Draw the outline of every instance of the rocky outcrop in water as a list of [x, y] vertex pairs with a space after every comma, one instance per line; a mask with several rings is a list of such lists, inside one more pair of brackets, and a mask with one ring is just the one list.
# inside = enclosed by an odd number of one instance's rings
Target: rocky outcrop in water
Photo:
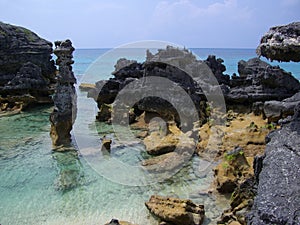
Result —
[[[118, 93], [126, 86], [127, 97], [134, 96], [141, 96], [141, 98], [133, 107], [135, 112], [139, 114], [143, 111], [157, 113], [166, 118], [179, 122], [178, 109], [175, 109], [174, 105], [181, 105], [180, 109], [187, 118], [192, 114], [186, 108], [190, 109], [192, 107], [185, 107], [186, 101], [178, 91], [177, 86], [184, 90], [197, 108], [200, 119], [205, 121], [206, 116], [205, 104], [202, 104], [203, 108], [198, 106], [207, 100], [207, 93], [212, 96], [215, 92], [216, 85], [220, 88], [228, 106], [234, 106], [239, 105], [243, 106], [259, 113], [263, 113], [263, 108], [264, 102], [271, 101], [279, 101], [292, 96], [300, 90], [300, 85], [298, 80], [278, 66], [272, 66], [258, 58], [254, 58], [247, 61], [241, 60], [238, 64], [238, 69], [239, 75], [234, 74], [231, 79], [228, 75], [224, 74], [225, 68], [222, 59], [218, 59], [214, 56], [209, 56], [205, 61], [196, 60], [195, 56], [185, 49], [181, 50], [169, 46], [165, 49], [161, 49], [155, 54], [148, 52], [147, 59], [143, 64], [132, 60], [120, 59], [115, 66], [114, 77], [107, 81], [100, 81], [96, 83], [96, 88], [90, 90], [88, 95], [97, 101], [100, 110], [104, 104], [112, 104], [115, 100]], [[168, 85], [162, 86], [162, 80], [157, 84], [146, 77], [152, 77], [165, 78], [171, 81], [176, 86]], [[146, 93], [154, 93], [163, 97], [147, 96]], [[103, 119], [100, 111], [99, 120], [107, 120], [107, 112]], [[131, 82], [136, 82], [136, 85], [129, 86]], [[165, 99], [172, 99], [172, 104], [168, 101]], [[216, 77], [215, 83], [211, 80]], [[202, 73], [208, 75], [203, 77]], [[195, 74], [194, 75], [194, 71], [199, 71]]]
[[286, 72], [278, 66], [273, 66], [263, 61], [258, 58], [254, 58], [247, 61], [241, 60], [238, 64], [238, 68], [239, 76], [233, 76], [230, 82], [230, 89], [228, 93], [225, 93], [225, 98], [229, 104], [238, 104], [251, 105], [256, 102], [263, 102], [273, 100], [278, 100], [280, 101], [286, 98], [290, 97], [296, 93], [300, 90], [300, 85], [299, 81], [290, 74]]
[[54, 105], [54, 109], [50, 116], [51, 128], [50, 133], [52, 140], [54, 146], [69, 145], [71, 141], [71, 134], [72, 126], [75, 120], [77, 111], [76, 104], [76, 93], [74, 85], [76, 83], [76, 79], [74, 76], [71, 65], [74, 63], [72, 54], [74, 49], [70, 40], [63, 41], [55, 41], [55, 48], [54, 52], [57, 57], [56, 63], [59, 67], [59, 72], [57, 76], [57, 83], [53, 97]]
[[287, 62], [291, 61], [298, 62], [300, 61], [300, 22], [295, 22], [285, 25], [272, 27], [261, 39], [260, 44], [257, 49], [257, 53], [259, 56], [263, 56], [271, 60], [274, 60]]
[[203, 222], [205, 213], [204, 206], [193, 203], [191, 200], [180, 199], [168, 197], [165, 197], [153, 195], [148, 202], [145, 203], [146, 207], [157, 217], [163, 221], [171, 224], [178, 225], [201, 225]]
[[51, 60], [52, 48], [52, 43], [49, 42], [41, 38], [31, 31], [25, 28], [11, 25], [0, 22], [0, 104], [2, 110], [8, 111], [14, 108], [24, 108], [30, 104], [36, 104], [51, 103], [52, 101], [50, 96], [54, 91], [53, 86], [55, 82], [55, 73], [56, 69], [53, 60]]
[[[138, 63], [132, 60], [120, 59], [115, 66], [115, 71], [112, 73], [114, 77], [106, 81], [100, 81], [96, 83], [96, 88], [89, 91], [88, 97], [92, 97], [97, 101], [99, 110], [103, 104], [112, 104], [115, 100], [118, 93], [126, 87], [126, 92], [127, 98], [134, 96], [140, 96], [138, 100], [133, 106], [134, 112], [139, 114], [143, 111], [157, 113], [163, 117], [180, 122], [177, 106], [179, 106], [186, 118], [190, 117], [194, 111], [190, 110], [191, 106], [185, 107], [183, 106], [192, 103], [201, 117], [200, 101], [205, 99], [201, 86], [206, 86], [210, 83], [209, 78], [204, 79], [200, 74], [203, 72], [208, 76], [213, 74], [205, 63], [199, 60], [187, 50], [182, 50], [169, 46], [165, 49], [161, 49], [154, 55], [148, 52], [147, 60], [143, 63]], [[200, 71], [198, 75], [199, 82], [195, 82], [191, 75], [192, 71]], [[183, 97], [182, 91], [188, 95]], [[216, 73], [219, 73], [219, 67], [217, 67]], [[192, 102], [188, 102], [186, 96]]]
[[124, 221], [120, 221], [116, 219], [112, 219], [110, 222], [105, 224], [106, 225], [135, 225], [129, 222]]

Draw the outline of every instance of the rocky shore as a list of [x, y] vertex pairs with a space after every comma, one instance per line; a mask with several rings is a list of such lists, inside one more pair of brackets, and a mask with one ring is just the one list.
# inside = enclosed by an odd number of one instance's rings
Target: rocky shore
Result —
[[[275, 131], [269, 134], [266, 140], [268, 141], [264, 155], [256, 160], [256, 170], [257, 192], [252, 209], [248, 216], [248, 224], [300, 224], [300, 201], [299, 196], [300, 190], [299, 179], [300, 173], [299, 140], [300, 136], [299, 127], [300, 115], [299, 92], [291, 98], [285, 100], [281, 103], [277, 102], [266, 103], [277, 109], [277, 114], [284, 115], [288, 106], [289, 112], [294, 111], [294, 115], [287, 118], [281, 121], [281, 129]], [[288, 24], [284, 26], [272, 27], [269, 32], [262, 37], [261, 44], [258, 48], [260, 54], [272, 60], [287, 61], [292, 61], [299, 62], [299, 52], [300, 40], [300, 22]], [[272, 40], [275, 35], [277, 41], [270, 41], [270, 36]], [[266, 46], [267, 51], [261, 51]]]
[[[238, 64], [238, 75], [234, 73], [231, 77], [223, 73], [226, 69], [222, 60], [210, 55], [205, 61], [197, 60], [189, 51], [168, 46], [154, 54], [148, 51], [146, 61], [142, 63], [122, 58], [118, 61], [113, 72], [114, 77], [107, 81], [100, 81], [88, 88], [88, 96], [94, 98], [99, 107], [98, 120], [111, 123], [118, 113], [113, 110], [118, 93], [130, 86], [130, 95], [139, 95], [144, 96], [133, 104], [124, 103], [127, 107], [124, 113], [128, 113], [130, 117], [123, 117], [119, 120], [136, 128], [143, 124], [143, 128], [148, 127], [147, 132], [137, 136], [144, 141], [147, 153], [156, 156], [141, 165], [156, 173], [163, 173], [174, 170], [189, 160], [192, 155], [196, 154], [205, 159], [220, 160], [218, 166], [214, 168], [215, 180], [209, 193], [218, 192], [222, 194], [230, 194], [230, 209], [225, 209], [217, 224], [299, 224], [299, 204], [297, 196], [299, 192], [299, 159], [297, 151], [298, 129], [298, 112], [300, 84], [298, 80], [278, 66], [272, 66], [256, 57], [247, 61], [241, 60]], [[150, 89], [154, 89], [159, 93], [164, 90], [147, 84], [147, 77], [151, 78], [157, 76], [167, 78], [180, 87], [188, 94], [196, 109], [198, 121], [191, 126], [186, 126], [182, 123], [184, 119], [176, 107], [176, 103], [182, 106], [180, 110], [185, 110], [184, 98], [176, 94], [175, 87], [165, 88], [169, 94], [165, 101], [161, 96], [151, 97], [140, 94], [145, 93]], [[181, 215], [170, 215], [169, 206], [176, 212], [183, 212], [180, 205], [187, 205], [180, 199], [172, 199], [160, 196], [152, 196], [146, 206], [156, 217], [160, 218], [162, 224], [201, 224], [202, 220], [187, 222], [194, 216], [186, 216], [184, 221], [170, 219]], [[279, 60], [274, 51], [279, 47], [267, 38], [282, 31], [282, 37], [287, 34], [295, 38], [297, 22], [284, 27], [274, 28], [262, 39], [262, 43], [257, 50], [259, 54], [275, 60]], [[212, 91], [220, 87], [227, 109], [225, 113], [218, 112], [218, 108], [210, 102], [205, 94], [208, 90]], [[191, 79], [190, 68], [200, 68], [217, 79], [218, 85], [209, 81], [209, 77], [199, 77], [195, 80]], [[280, 54], [284, 55], [280, 61], [287, 61], [289, 54], [288, 50], [295, 41], [287, 41], [279, 48], [284, 49]], [[136, 85], [129, 86], [139, 79], [145, 79], [143, 89]], [[178, 149], [178, 139], [186, 138], [185, 144]], [[191, 111], [183, 113], [186, 117], [191, 117]], [[268, 55], [267, 49], [276, 56]], [[175, 205], [166, 201], [174, 201]]]
[[[163, 174], [166, 179], [179, 171], [194, 157], [199, 157], [205, 161], [208, 170], [214, 170], [214, 181], [205, 194], [210, 195], [222, 194], [228, 197], [229, 208], [224, 210], [216, 223], [229, 225], [250, 224], [256, 225], [271, 224], [300, 224], [300, 148], [300, 83], [292, 74], [285, 71], [278, 66], [273, 66], [256, 57], [247, 61], [241, 60], [238, 64], [238, 74], [228, 75], [222, 59], [210, 56], [205, 60], [199, 60], [188, 50], [168, 46], [155, 53], [147, 52], [145, 62], [140, 63], [133, 60], [122, 58], [118, 60], [112, 73], [113, 78], [99, 81], [95, 84], [83, 84], [80, 89], [88, 92], [88, 96], [94, 99], [99, 109], [97, 120], [122, 126], [129, 126], [137, 131], [136, 136], [144, 145], [149, 158], [140, 162], [140, 166], [151, 175]], [[53, 45], [25, 28], [0, 23], [0, 116], [9, 113], [17, 113], [27, 107], [38, 104], [55, 104], [50, 117], [53, 146], [67, 146], [71, 140], [70, 132], [76, 116], [76, 94], [74, 86], [76, 80], [72, 70], [72, 54], [74, 49], [70, 40], [56, 42], [54, 52], [57, 56], [58, 72], [51, 57]], [[205, 205], [195, 203], [188, 199], [183, 199], [166, 196], [153, 195], [144, 205], [157, 220], [160, 225], [200, 225], [205, 219]], [[258, 55], [273, 60], [299, 62], [300, 30], [300, 23], [293, 23], [285, 26], [273, 27], [262, 39], [257, 51]], [[102, 136], [102, 149], [110, 150], [113, 141]], [[116, 225], [126, 225], [131, 223], [113, 219], [107, 224]], [[73, 182], [59, 182], [62, 189], [73, 188]], [[74, 180], [79, 175], [74, 172]]]
[[25, 28], [11, 25], [0, 22], [0, 95], [0, 115], [17, 112], [31, 105], [52, 103], [51, 93], [53, 95], [54, 89], [56, 68], [52, 59], [52, 43], [41, 38], [31, 31]]

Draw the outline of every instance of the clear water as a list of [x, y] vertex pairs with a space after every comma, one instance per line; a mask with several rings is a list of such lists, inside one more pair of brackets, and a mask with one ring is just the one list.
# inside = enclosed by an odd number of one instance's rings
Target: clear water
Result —
[[[213, 197], [205, 196], [199, 194], [201, 190], [208, 188], [212, 178], [211, 173], [204, 177], [196, 172], [200, 162], [199, 158], [194, 158], [191, 163], [175, 176], [163, 183], [140, 187], [132, 187], [112, 182], [96, 173], [81, 156], [76, 154], [72, 151], [65, 153], [53, 153], [48, 133], [49, 129], [48, 119], [51, 108], [44, 107], [17, 115], [1, 118], [0, 179], [0, 218], [1, 224], [31, 224], [103, 224], [114, 218], [131, 221], [140, 224], [153, 224], [157, 223], [144, 206], [144, 202], [153, 194], [158, 194], [188, 198], [192, 198], [195, 202], [204, 203], [210, 208], [208, 214], [213, 220], [221, 209], [217, 206]], [[131, 161], [135, 159], [120, 151], [118, 157]], [[111, 129], [103, 124], [97, 124], [102, 131]], [[207, 219], [207, 224], [211, 220]]]
[[[52, 146], [49, 134], [50, 127], [49, 122], [49, 115], [52, 109], [51, 107], [43, 107], [27, 111], [21, 114], [0, 118], [0, 224], [5, 225], [37, 225], [43, 224], [52, 225], [56, 224], [83, 225], [104, 224], [114, 218], [125, 220], [142, 225], [153, 225], [158, 223], [149, 213], [144, 204], [152, 194], [158, 194], [192, 199], [195, 203], [204, 204], [207, 212], [206, 224], [215, 224], [215, 219], [226, 205], [221, 198], [200, 194], [208, 188], [213, 178], [212, 172], [205, 174], [198, 172], [202, 162], [197, 156], [193, 158], [190, 163], [174, 176], [162, 183], [158, 183], [146, 186], [129, 186], [113, 182], [95, 171], [81, 155], [76, 153], [76, 146], [73, 151], [65, 153], [56, 153], [52, 151]], [[208, 54], [215, 54], [225, 60], [228, 75], [236, 71], [237, 60], [247, 59], [255, 56], [255, 50], [191, 49], [202, 58], [206, 58]], [[82, 125], [81, 133], [88, 143], [90, 137], [93, 142], [104, 135], [114, 135], [111, 127], [105, 124], [95, 122], [94, 118], [79, 114], [76, 123]], [[86, 81], [83, 76], [86, 70], [96, 58], [108, 51], [108, 49], [83, 50], [76, 50], [74, 56], [75, 61], [74, 71], [80, 81]], [[137, 160], [141, 159], [141, 150], [135, 151], [122, 148], [114, 153], [119, 160], [134, 164]], [[90, 82], [108, 78], [115, 62], [115, 58], [107, 58], [103, 63], [99, 77], [88, 78]], [[292, 64], [286, 64], [287, 68], [299, 78], [299, 67]], [[79, 99], [84, 99], [86, 93], [78, 92]], [[131, 54], [126, 55], [130, 59]], [[99, 133], [93, 131], [98, 129]], [[128, 174], [129, 178], [133, 174]]]

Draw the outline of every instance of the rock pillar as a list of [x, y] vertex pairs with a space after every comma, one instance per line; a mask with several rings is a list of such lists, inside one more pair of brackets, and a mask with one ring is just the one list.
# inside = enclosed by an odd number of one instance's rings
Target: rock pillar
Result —
[[72, 71], [72, 64], [74, 63], [72, 54], [75, 49], [74, 49], [70, 40], [66, 40], [64, 41], [56, 41], [54, 53], [57, 57], [56, 64], [59, 69], [57, 76], [56, 75], [57, 82], [54, 95], [53, 94], [54, 107], [53, 111], [50, 116], [51, 128], [50, 135], [52, 139], [53, 146], [57, 147], [62, 146], [68, 146], [71, 142], [71, 134], [72, 126], [75, 120], [77, 111], [76, 102], [77, 98], [75, 89], [74, 84], [76, 83], [76, 79]]

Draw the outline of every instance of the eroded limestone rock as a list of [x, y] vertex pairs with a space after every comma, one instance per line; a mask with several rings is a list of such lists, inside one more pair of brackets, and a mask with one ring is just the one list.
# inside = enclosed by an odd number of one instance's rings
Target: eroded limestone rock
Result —
[[57, 76], [57, 83], [54, 95], [53, 96], [54, 105], [54, 109], [50, 116], [51, 128], [50, 135], [54, 146], [69, 145], [71, 141], [71, 132], [73, 123], [75, 122], [77, 110], [76, 103], [77, 99], [74, 84], [76, 83], [76, 79], [73, 73], [71, 65], [75, 62], [72, 59], [72, 54], [74, 49], [70, 40], [66, 40], [64, 41], [58, 41], [54, 43], [56, 47], [54, 51], [57, 57], [56, 63], [59, 67], [59, 73]]
[[205, 213], [204, 206], [193, 203], [191, 200], [182, 199], [153, 195], [148, 202], [145, 203], [146, 207], [156, 216], [163, 221], [171, 223], [175, 225], [199, 225], [203, 223]]

